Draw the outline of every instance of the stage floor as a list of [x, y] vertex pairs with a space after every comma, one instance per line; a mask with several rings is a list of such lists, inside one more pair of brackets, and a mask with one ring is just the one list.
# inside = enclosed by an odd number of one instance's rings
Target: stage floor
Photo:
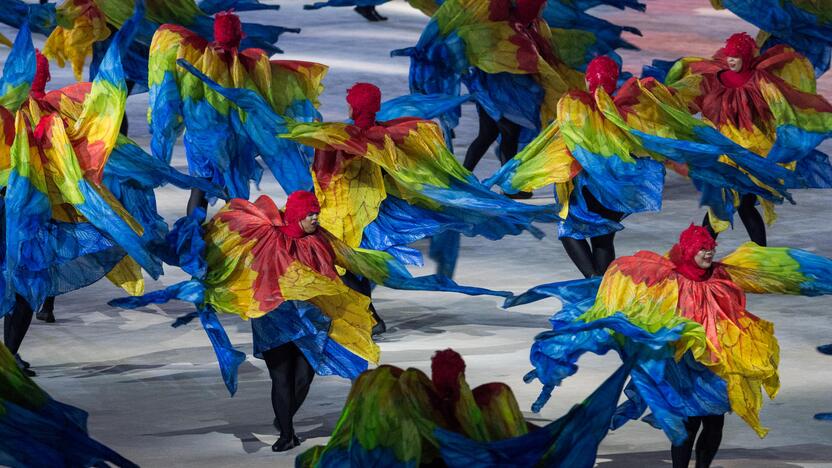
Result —
[[[103, 282], [57, 299], [55, 325], [35, 321], [20, 352], [39, 372], [36, 381], [56, 399], [88, 410], [91, 435], [143, 466], [292, 466], [294, 456], [313, 445], [324, 443], [334, 426], [349, 388], [349, 381], [335, 377], [317, 378], [295, 424], [305, 444], [286, 454], [272, 454], [270, 447], [276, 437], [272, 424], [268, 376], [263, 362], [250, 356], [241, 368], [239, 392], [231, 399], [221, 381], [208, 340], [196, 323], [174, 330], [171, 321], [192, 308], [181, 302], [135, 311], [114, 310], [105, 304], [120, 291]], [[376, 306], [390, 328], [380, 341], [383, 363], [427, 369], [433, 351], [451, 347], [466, 357], [468, 381], [473, 385], [499, 380], [511, 385], [523, 409], [528, 409], [540, 389], [539, 383], [523, 384], [522, 377], [530, 368], [527, 352], [535, 334], [547, 329], [549, 315], [560, 307], [557, 299], [504, 311], [496, 299], [433, 293], [403, 292], [380, 288], [373, 294]], [[832, 410], [832, 357], [817, 354], [815, 347], [832, 341], [829, 298], [749, 296], [749, 310], [775, 323], [782, 352], [782, 388], [776, 400], [766, 403], [761, 420], [772, 431], [762, 440], [735, 415], [727, 418], [724, 442], [715, 467], [832, 467], [832, 423], [813, 420], [813, 413]], [[281, 11], [243, 14], [244, 19], [304, 28], [301, 35], [286, 34], [279, 43], [288, 58], [319, 61], [331, 65], [321, 109], [327, 120], [345, 119], [344, 91], [357, 80], [378, 83], [387, 99], [407, 92], [407, 59], [388, 57], [389, 50], [415, 44], [427, 18], [398, 0], [378, 9], [391, 20], [371, 25], [346, 8], [303, 11], [300, 0], [282, 1]], [[755, 29], [728, 13], [712, 11], [707, 0], [650, 0], [647, 14], [603, 12], [615, 22], [641, 27], [645, 37], [631, 39], [644, 50], [623, 53], [628, 70], [636, 71], [651, 59], [712, 53], [730, 33]], [[540, 242], [528, 234], [492, 243], [482, 239], [463, 239], [458, 282], [521, 292], [535, 285], [579, 276], [563, 251], [552, 226], [545, 226], [548, 236]], [[629, 217], [616, 245], [620, 256], [644, 249], [662, 251], [670, 247], [680, 230], [703, 217], [688, 182], [670, 175], [663, 212]], [[796, 191], [797, 206], [782, 207], [779, 221], [770, 231], [769, 244], [794, 246], [832, 257], [831, 192]], [[600, 449], [599, 466], [626, 467], [669, 466], [669, 443], [662, 433], [641, 422], [633, 422], [607, 436]], [[589, 393], [620, 364], [615, 356], [585, 357], [578, 374], [567, 380], [541, 414], [526, 414], [540, 424], [560, 416]], [[147, 94], [128, 99], [131, 136], [149, 149], [145, 119]], [[170, 223], [183, 214], [188, 194], [168, 187], [158, 192], [159, 207]], [[251, 351], [250, 325], [236, 317], [222, 318], [233, 342], [249, 355]], [[466, 106], [457, 135], [457, 154], [461, 156], [477, 130], [473, 106]], [[720, 237], [720, 252], [726, 253], [747, 239], [741, 227]], [[152, 291], [186, 278], [171, 267], [161, 281], [146, 285]], [[270, 176], [260, 185], [263, 192], [281, 200], [286, 198]], [[480, 176], [490, 175], [497, 167], [496, 159], [488, 155], [476, 172]], [[53, 86], [71, 82], [69, 70], [52, 68]], [[832, 97], [831, 73], [819, 84], [826, 96]], [[181, 171], [186, 169], [182, 146], [178, 146], [175, 162]], [[551, 190], [537, 192], [534, 203], [550, 201]], [[0, 28], [10, 38], [16, 32]], [[420, 272], [433, 273], [432, 264]]]

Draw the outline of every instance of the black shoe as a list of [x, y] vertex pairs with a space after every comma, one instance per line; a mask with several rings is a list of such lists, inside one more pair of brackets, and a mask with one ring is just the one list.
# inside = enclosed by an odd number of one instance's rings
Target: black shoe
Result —
[[387, 330], [386, 323], [381, 318], [377, 318], [377, 322], [373, 327], [371, 333], [373, 336], [380, 335], [386, 332]]
[[533, 193], [531, 192], [521, 191], [514, 194], [505, 194], [508, 198], [515, 199], [515, 200], [520, 199], [520, 200], [531, 199], [533, 195]]
[[52, 310], [47, 310], [49, 311], [40, 311], [36, 313], [36, 318], [41, 321], [43, 321], [47, 323], [55, 323], [55, 319], [54, 314]]
[[295, 434], [293, 437], [293, 441], [297, 447], [298, 446], [301, 445], [302, 441], [303, 440], [299, 439]]
[[299, 440], [294, 435], [285, 437], [282, 434], [277, 441], [272, 445], [272, 452], [284, 452], [289, 450], [300, 445]]
[[371, 11], [371, 13], [374, 17], [376, 21], [387, 21], [388, 18], [380, 15], [375, 8], [376, 7], [370, 7]]
[[37, 375], [36, 372], [30, 369], [30, 364], [19, 357], [19, 355], [15, 354], [15, 360], [18, 367], [24, 375], [30, 377], [34, 377]]
[[366, 19], [371, 22], [375, 22], [379, 21], [373, 13], [374, 8], [365, 6], [356, 6], [353, 10]]
[[19, 367], [23, 369], [28, 369], [31, 367], [29, 363], [21, 358], [19, 354], [15, 353], [14, 356], [16, 362], [18, 366]]

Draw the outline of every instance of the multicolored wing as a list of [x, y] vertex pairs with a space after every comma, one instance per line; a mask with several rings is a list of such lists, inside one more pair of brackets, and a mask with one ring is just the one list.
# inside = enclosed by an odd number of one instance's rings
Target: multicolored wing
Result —
[[630, 365], [621, 367], [611, 376], [582, 403], [573, 407], [567, 414], [557, 420], [518, 437], [501, 439], [489, 442], [477, 442], [459, 433], [437, 428], [436, 436], [440, 443], [443, 460], [450, 466], [532, 466], [577, 467], [593, 466], [596, 459], [598, 446], [607, 433], [625, 382], [629, 375]]
[[[351, 352], [369, 361], [377, 362], [379, 350], [369, 335], [374, 322], [368, 310], [370, 299], [345, 286], [340, 280], [333, 265], [321, 265], [322, 271], [316, 271], [289, 255], [288, 239], [276, 228], [281, 222], [280, 212], [269, 197], [262, 196], [253, 204], [241, 199], [234, 199], [213, 218], [206, 228], [208, 272], [205, 278], [205, 302], [222, 312], [238, 314], [245, 318], [261, 317], [268, 313], [279, 313], [278, 307], [286, 300], [308, 301], [317, 307], [331, 319], [329, 336]], [[327, 251], [330, 247], [318, 236], [309, 236], [304, 242], [314, 242], [313, 251]]]
[[425, 14], [426, 16], [431, 17], [436, 13], [444, 2], [443, 0], [407, 0], [408, 4]]
[[503, 383], [490, 383], [475, 387], [471, 393], [482, 418], [483, 424], [487, 431], [489, 441], [497, 441], [521, 436], [527, 433], [529, 428], [510, 387]]
[[625, 32], [641, 36], [641, 32], [635, 28], [627, 26], [620, 26], [586, 13], [589, 8], [602, 5], [615, 7], [621, 9], [630, 8], [643, 12], [647, 6], [634, 0], [609, 0], [586, 2], [570, 0], [548, 0], [542, 14], [543, 18], [552, 29], [552, 44], [558, 55], [566, 64], [575, 69], [583, 69], [595, 56], [615, 54], [616, 49], [639, 50], [636, 46], [621, 37]]
[[[643, 157], [644, 153], [635, 138], [621, 129], [587, 99], [592, 97], [581, 91], [563, 97], [558, 104], [558, 120], [560, 127], [560, 135], [571, 155], [582, 168], [582, 177], [595, 197], [607, 208], [623, 213], [634, 213], [660, 210], [664, 178], [663, 165], [652, 159]], [[609, 99], [605, 92], [600, 89], [596, 91], [595, 101]]]
[[770, 293], [815, 296], [832, 294], [832, 285], [830, 281], [832, 270], [832, 260], [828, 258], [803, 250], [788, 248], [762, 247], [748, 241], [721, 261], [733, 282], [747, 292], [761, 294]]
[[[235, 105], [239, 110], [239, 124], [241, 128], [237, 135], [241, 139], [244, 134], [271, 168], [274, 175], [288, 193], [298, 190], [308, 190], [312, 188], [308, 157], [305, 149], [290, 141], [277, 137], [286, 131], [285, 121], [259, 93], [251, 89], [224, 87], [186, 61], [180, 60], [178, 64], [188, 71], [188, 77], [193, 80], [200, 80], [200, 86], [205, 86], [206, 96], [215, 96], [214, 101], [226, 106]], [[297, 73], [311, 77], [308, 81], [302, 81], [309, 97], [319, 90], [319, 86], [314, 84], [322, 72], [320, 68], [313, 66], [298, 66]], [[300, 118], [309, 119], [314, 108], [300, 103], [298, 112], [287, 108], [287, 113], [294, 113]], [[267, 94], [273, 102], [282, 102], [290, 107], [302, 101], [286, 101], [271, 92]], [[242, 83], [242, 86], [252, 86], [256, 83], [250, 81]], [[308, 98], [305, 103], [311, 103]]]
[[7, 58], [3, 68], [3, 74], [0, 80], [0, 107], [10, 112], [15, 112], [28, 97], [31, 84], [34, 79], [36, 66], [35, 52], [28, 23], [24, 23], [17, 35], [12, 49]]
[[55, 401], [20, 371], [10, 351], [0, 343], [0, 431], [8, 435], [0, 440], [0, 460], [11, 466], [91, 466], [97, 463], [108, 462], [120, 467], [134, 467], [138, 466], [92, 438], [88, 435], [86, 424], [87, 414], [80, 409]]
[[404, 389], [400, 380], [404, 377], [402, 369], [384, 365], [363, 374], [354, 382], [334, 432], [326, 446], [314, 447], [298, 456], [297, 465], [304, 467], [320, 467], [349, 465], [418, 467], [422, 459], [424, 441], [403, 397], [405, 391], [418, 392], [420, 388]]
[[820, 76], [829, 69], [832, 45], [832, 4], [827, 0], [766, 0], [762, 1], [742, 0], [711, 0], [712, 5], [718, 9], [726, 8], [741, 18], [753, 24], [762, 31], [758, 39], [765, 49], [781, 44], [787, 45], [797, 50], [803, 55], [809, 58], [814, 66], [816, 75]]
[[181, 57], [188, 57], [192, 63], [197, 63], [207, 45], [206, 41], [184, 28], [173, 25], [164, 25], [154, 34], [150, 49], [148, 74], [149, 96], [148, 120], [151, 134], [151, 148], [153, 156], [165, 162], [170, 162], [174, 144], [184, 131], [183, 104], [184, 99], [201, 100], [203, 95], [201, 86], [194, 86], [192, 81], [181, 81], [176, 68], [176, 61]]
[[57, 62], [60, 67], [64, 67], [67, 62], [71, 64], [76, 81], [83, 81], [83, 71], [87, 58], [93, 56], [93, 45], [97, 42], [107, 39], [111, 33], [107, 23], [107, 18], [95, 0], [67, 0], [57, 8], [58, 25], [50, 34], [44, 47], [44, 55]]

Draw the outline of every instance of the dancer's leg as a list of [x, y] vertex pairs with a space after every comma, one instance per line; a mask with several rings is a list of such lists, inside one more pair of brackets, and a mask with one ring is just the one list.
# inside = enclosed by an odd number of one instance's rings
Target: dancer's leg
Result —
[[499, 128], [496, 122], [492, 119], [481, 105], [476, 104], [479, 122], [479, 129], [477, 137], [472, 142], [468, 148], [463, 165], [468, 171], [473, 171], [474, 169], [490, 147], [497, 139], [499, 135]]

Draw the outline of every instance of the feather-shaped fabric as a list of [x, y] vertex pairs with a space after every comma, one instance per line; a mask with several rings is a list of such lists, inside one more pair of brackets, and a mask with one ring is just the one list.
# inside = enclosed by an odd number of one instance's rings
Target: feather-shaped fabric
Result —
[[[16, 292], [36, 310], [47, 296], [60, 294], [91, 284], [107, 274], [129, 293], [142, 293], [142, 279], [139, 265], [156, 278], [161, 272], [161, 262], [148, 250], [147, 243], [158, 239], [155, 229], [146, 233], [143, 225], [130, 214], [103, 182], [103, 170], [116, 142], [124, 107], [126, 92], [120, 60], [121, 38], [128, 41], [134, 19], [118, 36], [93, 84], [78, 85], [49, 93], [42, 98], [30, 97], [14, 114], [4, 111], [4, 128], [15, 128], [5, 192], [9, 210], [6, 217], [6, 305], [13, 300]], [[145, 212], [151, 228], [159, 221]]]
[[[317, 99], [322, 89], [321, 82], [328, 68], [317, 63], [292, 61], [270, 61], [266, 52], [250, 49], [241, 52], [215, 47], [190, 30], [174, 25], [165, 25], [156, 32], [151, 46], [149, 79], [150, 91], [150, 109], [148, 115], [152, 136], [151, 147], [155, 157], [169, 162], [174, 144], [183, 131], [190, 171], [193, 175], [211, 180], [215, 184], [226, 188], [232, 197], [248, 198], [250, 181], [259, 181], [262, 170], [255, 158], [259, 153], [287, 192], [311, 188], [306, 157], [302, 149], [286, 143], [275, 147], [261, 144], [263, 128], [257, 126], [258, 122], [247, 118], [200, 79], [177, 65], [177, 59], [194, 65], [199, 73], [223, 86], [248, 90], [260, 96], [270, 112], [302, 121], [317, 118]], [[294, 151], [294, 158], [284, 154], [281, 150]]]
[[386, 365], [362, 374], [354, 383], [335, 429], [326, 446], [313, 447], [297, 457], [297, 465], [304, 467], [339, 466], [353, 464], [398, 467], [411, 467], [440, 464], [453, 467], [476, 466], [548, 466], [591, 467], [594, 463], [598, 445], [607, 432], [628, 371], [624, 365], [586, 400], [563, 417], [541, 428], [530, 428], [522, 416], [511, 389], [503, 383], [490, 383], [470, 389], [463, 374], [459, 375], [451, 394], [444, 393], [447, 389], [436, 384], [437, 374], [434, 368], [433, 380], [418, 369], [404, 369]]
[[[58, 9], [58, 21], [60, 25], [52, 33], [47, 42], [46, 55], [57, 60], [63, 66], [64, 59], [70, 61], [77, 80], [81, 81], [81, 75], [86, 58], [92, 56], [91, 70], [98, 70], [99, 62], [104, 58], [97, 51], [107, 49], [96, 46], [108, 39], [112, 31], [118, 30], [133, 13], [135, 6], [134, 0], [67, 0]], [[210, 15], [217, 11], [232, 9], [239, 3], [247, 11], [274, 8], [255, 1], [216, 1], [206, 4], [211, 13], [201, 10], [195, 0], [142, 0], [141, 4], [145, 5], [146, 13], [138, 26], [138, 31], [128, 49], [127, 66], [127, 79], [140, 84], [140, 89], [144, 90], [148, 81], [148, 68], [142, 69], [140, 65], [147, 65], [148, 50], [155, 32], [164, 24], [180, 25], [196, 32], [200, 37], [213, 38], [213, 21]], [[274, 45], [285, 31], [297, 33], [301, 30], [278, 26], [244, 23], [243, 28], [246, 36], [241, 43], [241, 49], [254, 48], [264, 49], [268, 54], [282, 52]]]
[[79, 409], [54, 400], [19, 369], [13, 356], [5, 346], [0, 343], [0, 435], [0, 461], [5, 467], [92, 466], [107, 463], [124, 468], [137, 466], [111, 449], [91, 438], [87, 431], [87, 413]]
[[35, 3], [31, 3], [21, 0], [7, 0], [3, 2], [3, 7], [0, 11], [0, 22], [17, 29], [21, 29], [26, 25], [34, 32], [48, 36], [54, 29], [57, 23], [56, 12], [56, 8], [54, 3], [47, 3], [43, 4]]
[[[776, 46], [766, 51], [750, 64], [751, 75], [747, 83], [739, 88], [728, 88], [721, 83], [719, 73], [728, 68], [724, 58], [720, 53], [712, 59], [688, 58], [680, 60], [671, 69], [665, 80], [690, 105], [692, 112], [700, 112], [707, 124], [694, 126], [696, 137], [708, 141], [718, 138], [712, 128], [742, 147], [790, 170], [793, 174], [783, 177], [789, 187], [829, 188], [827, 175], [830, 171], [828, 157], [816, 149], [832, 133], [832, 105], [822, 96], [815, 94], [815, 80], [807, 60], [785, 46]], [[731, 218], [735, 201], [740, 197], [736, 194], [723, 196], [731, 210], [712, 213], [723, 222], [715, 224], [718, 230], [724, 229]], [[693, 118], [674, 113], [681, 125], [689, 125]], [[767, 207], [767, 221], [773, 222], [775, 215], [772, 207]], [[758, 185], [771, 186], [765, 180]], [[739, 189], [737, 193], [749, 193]]]
[[[435, 218], [437, 229], [433, 234], [449, 229], [496, 238], [528, 230], [537, 235], [542, 235], [531, 223], [536, 220], [554, 221], [553, 207], [524, 205], [492, 192], [478, 182], [473, 175], [462, 167], [445, 146], [440, 128], [434, 122], [413, 118], [404, 118], [383, 122], [365, 131], [356, 126], [342, 123], [288, 122], [269, 109], [262, 98], [250, 90], [223, 88], [186, 64], [181, 63], [204, 80], [214, 90], [226, 97], [246, 112], [246, 120], [259, 128], [281, 131], [269, 139], [259, 138], [255, 140], [262, 153], [268, 147], [285, 147], [284, 139], [317, 148], [312, 166], [317, 194], [322, 207], [320, 221], [322, 226], [352, 247], [364, 246], [378, 250], [388, 250], [398, 246], [392, 243], [402, 238], [397, 234], [372, 236], [381, 243], [362, 244], [364, 229], [378, 219], [381, 202], [391, 196], [402, 200], [408, 204], [443, 215]], [[403, 215], [398, 223], [382, 223], [378, 226], [406, 229], [418, 226], [420, 219]]]
[[540, 17], [525, 27], [518, 26], [509, 19], [507, 5], [494, 1], [449, 0], [442, 3], [423, 32], [416, 47], [394, 51], [392, 55], [406, 55], [411, 57], [410, 81], [411, 92], [428, 94], [435, 93], [458, 95], [463, 79], [475, 98], [495, 120], [505, 117], [520, 125], [534, 130], [546, 125], [555, 118], [555, 103], [569, 88], [583, 86], [583, 75], [564, 64], [551, 47], [551, 29]]
[[617, 427], [630, 419], [637, 419], [649, 407], [657, 424], [675, 444], [687, 437], [683, 422], [688, 417], [734, 411], [762, 437], [767, 433], [759, 418], [764, 392], [773, 399], [779, 388], [778, 364], [779, 350], [772, 324], [746, 311], [745, 292], [815, 295], [832, 293], [825, 280], [832, 260], [794, 249], [764, 248], [748, 243], [713, 266], [711, 276], [702, 281], [693, 281], [675, 271], [674, 264], [666, 257], [644, 251], [630, 257], [620, 257], [610, 266], [596, 294], [584, 286], [594, 280], [558, 285], [549, 285], [538, 292], [525, 294], [532, 300], [541, 297], [541, 292], [560, 296], [567, 306], [552, 318], [553, 331], [538, 335], [532, 349], [532, 362], [536, 368], [525, 379], [541, 379], [545, 388], [534, 408], [539, 409], [560, 382], [577, 371], [576, 361], [585, 352], [604, 353], [613, 349], [625, 359], [635, 357], [628, 401], [620, 408], [613, 426]]

